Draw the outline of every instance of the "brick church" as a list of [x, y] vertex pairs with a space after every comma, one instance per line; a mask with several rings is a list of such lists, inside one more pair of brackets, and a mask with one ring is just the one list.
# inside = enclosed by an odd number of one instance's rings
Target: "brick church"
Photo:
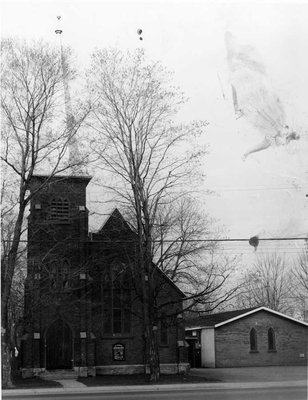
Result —
[[[89, 233], [89, 212], [86, 205], [86, 188], [91, 179], [87, 176], [59, 176], [51, 178], [47, 175], [37, 175], [32, 178], [30, 191], [32, 197], [28, 222], [28, 246], [27, 279], [25, 287], [25, 330], [22, 340], [21, 360], [23, 377], [43, 374], [47, 371], [62, 369], [73, 370], [78, 376], [92, 376], [100, 374], [144, 373], [147, 369], [144, 347], [142, 309], [139, 278], [136, 255], [136, 237], [134, 231], [116, 208], [97, 233]], [[159, 269], [155, 268], [155, 280], [157, 284], [157, 323], [155, 327], [162, 373], [178, 373], [187, 369], [185, 342], [185, 332], [181, 317], [182, 303], [185, 296]]]

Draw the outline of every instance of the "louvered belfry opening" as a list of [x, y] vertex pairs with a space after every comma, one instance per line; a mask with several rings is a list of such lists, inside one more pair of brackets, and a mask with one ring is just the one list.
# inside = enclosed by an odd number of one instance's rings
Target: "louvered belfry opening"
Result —
[[51, 200], [50, 207], [50, 219], [54, 221], [61, 222], [69, 222], [70, 216], [70, 210], [69, 201], [65, 198], [57, 197], [59, 198], [54, 198]]

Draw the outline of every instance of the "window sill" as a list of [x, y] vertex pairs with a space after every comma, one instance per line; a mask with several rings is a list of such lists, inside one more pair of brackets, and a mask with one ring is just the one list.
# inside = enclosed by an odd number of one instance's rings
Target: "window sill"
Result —
[[270, 349], [272, 350], [268, 350], [268, 353], [275, 353], [278, 351], [275, 349]]
[[169, 344], [159, 344], [159, 347], [164, 348], [168, 348], [169, 346]]
[[259, 351], [257, 350], [250, 350], [250, 353], [259, 353]]

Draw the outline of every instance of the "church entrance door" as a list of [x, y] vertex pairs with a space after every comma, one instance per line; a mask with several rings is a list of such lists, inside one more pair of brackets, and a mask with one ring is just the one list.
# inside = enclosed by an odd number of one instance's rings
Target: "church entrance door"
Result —
[[47, 353], [46, 352], [47, 361], [46, 365], [47, 369], [63, 369], [72, 368], [72, 333], [70, 327], [62, 320], [57, 320], [50, 326], [48, 330], [46, 335], [46, 339]]

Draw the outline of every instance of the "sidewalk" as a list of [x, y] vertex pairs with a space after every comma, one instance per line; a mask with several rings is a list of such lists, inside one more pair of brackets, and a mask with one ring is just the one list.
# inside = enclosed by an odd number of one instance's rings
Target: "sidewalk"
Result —
[[174, 391], [178, 390], [181, 391], [190, 390], [194, 388], [215, 390], [216, 389], [249, 389], [260, 388], [283, 387], [305, 387], [307, 383], [306, 381], [262, 382], [234, 383], [202, 383], [196, 384], [150, 385], [128, 386], [91, 387], [82, 387], [73, 388], [75, 387], [66, 388], [32, 389], [4, 390], [2, 393], [3, 398], [7, 398], [11, 396], [22, 395], [27, 395], [34, 394], [32, 395], [52, 394], [71, 393], [71, 394], [83, 392], [90, 393], [136, 392], [137, 391], [143, 392], [156, 391]]
[[[194, 388], [215, 390], [216, 389], [247, 389], [260, 388], [283, 387], [307, 387], [307, 372], [305, 367], [269, 367], [261, 368], [239, 368], [217, 369], [192, 369], [189, 375], [195, 375], [211, 377], [217, 382], [210, 381], [199, 383], [185, 383], [146, 385], [98, 386], [85, 386], [81, 382], [69, 380], [59, 388], [14, 389], [1, 391], [3, 398], [7, 398], [18, 395], [32, 395], [71, 393], [73, 394], [82, 392], [93, 393], [132, 392], [138, 391], [142, 392], [157, 391], [161, 391], [190, 390]], [[222, 381], [218, 382], [216, 381], [220, 377]], [[62, 384], [65, 381], [57, 381]]]

